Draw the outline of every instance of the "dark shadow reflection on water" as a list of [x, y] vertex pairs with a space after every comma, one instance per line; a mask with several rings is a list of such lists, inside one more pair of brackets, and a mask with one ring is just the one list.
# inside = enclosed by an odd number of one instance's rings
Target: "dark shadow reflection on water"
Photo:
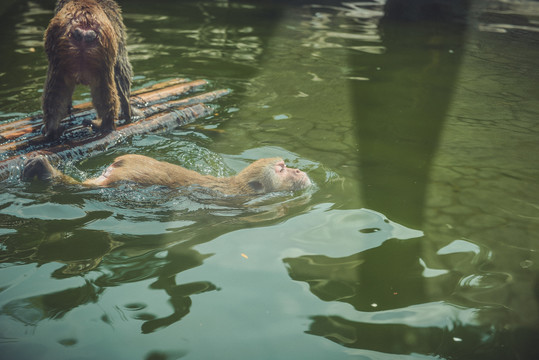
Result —
[[[394, 239], [387, 240], [381, 246], [342, 258], [333, 258], [322, 255], [307, 255], [283, 260], [292, 279], [308, 283], [311, 292], [322, 301], [336, 301], [351, 304], [357, 312], [356, 316], [314, 315], [307, 333], [324, 337], [346, 347], [394, 354], [411, 354], [436, 355], [447, 358], [472, 356], [476, 359], [510, 358], [514, 355], [511, 334], [505, 327], [512, 319], [513, 314], [503, 306], [487, 305], [452, 296], [453, 289], [457, 288], [462, 275], [463, 268], [449, 268], [436, 276], [425, 276], [426, 268], [420, 263], [417, 253], [418, 244], [427, 239], [417, 238], [403, 241]], [[468, 257], [459, 256], [459, 262], [475, 262]], [[443, 289], [435, 293], [426, 291], [425, 289]], [[474, 268], [470, 265], [469, 273], [474, 273]], [[489, 321], [481, 321], [483, 315]]]
[[418, 0], [412, 1], [390, 0], [385, 4], [384, 15], [379, 22], [379, 30], [386, 52], [372, 56], [350, 54], [350, 61], [358, 76], [370, 78], [368, 82], [350, 81], [352, 101], [354, 105], [362, 175], [362, 193], [366, 207], [380, 211], [404, 225], [419, 228], [423, 225], [422, 219], [431, 163], [437, 148], [455, 86], [464, 45], [468, 0], [456, 1], [441, 0], [433, 1]]
[[[474, 260], [472, 269], [467, 266], [467, 251], [462, 250], [446, 263], [436, 247], [448, 240], [432, 239], [437, 234], [428, 234], [417, 241], [400, 242], [388, 241], [381, 247], [342, 258], [330, 258], [324, 255], [310, 255], [284, 259], [292, 279], [308, 283], [311, 292], [325, 302], [337, 301], [350, 304], [359, 312], [389, 311], [390, 322], [356, 321], [340, 316], [313, 316], [308, 333], [325, 337], [346, 347], [396, 354], [418, 354], [482, 359], [533, 358], [534, 348], [532, 339], [537, 333], [537, 328], [519, 325], [520, 309], [506, 307], [503, 301], [498, 302], [488, 284], [475, 285], [479, 293], [466, 293], [467, 282], [491, 281], [500, 293], [511, 275], [487, 270], [490, 259]], [[453, 99], [466, 42], [470, 1], [426, 0], [407, 1], [388, 0], [378, 27], [384, 51], [372, 55], [349, 51], [351, 102], [354, 106], [361, 172], [361, 194], [365, 207], [382, 212], [401, 224], [419, 229], [425, 229], [426, 200], [433, 162]], [[460, 309], [473, 309], [474, 314], [463, 321], [450, 314], [442, 324], [417, 326], [393, 316], [391, 312], [431, 302], [445, 303]], [[430, 265], [440, 273], [430, 278], [424, 272]], [[345, 5], [370, 7], [376, 4], [362, 3]], [[350, 15], [349, 21], [353, 24], [355, 19]], [[418, 313], [418, 317], [429, 315]]]

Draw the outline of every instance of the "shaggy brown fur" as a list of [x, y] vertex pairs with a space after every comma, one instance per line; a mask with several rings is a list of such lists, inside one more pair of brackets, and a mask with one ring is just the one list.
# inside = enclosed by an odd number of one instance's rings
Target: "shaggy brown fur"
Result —
[[129, 97], [131, 85], [132, 69], [127, 56], [125, 30], [119, 6], [112, 0], [60, 0], [57, 4], [55, 13], [45, 33], [45, 48], [49, 63], [43, 98], [43, 115], [44, 125], [42, 131], [48, 138], [53, 139], [61, 135], [60, 121], [68, 114], [74, 89], [77, 84], [83, 84], [90, 87], [94, 106], [100, 119], [93, 124], [102, 131], [109, 131], [115, 129], [114, 120], [118, 118], [118, 112], [121, 106], [122, 115], [127, 121], [131, 121], [131, 109], [129, 103]]

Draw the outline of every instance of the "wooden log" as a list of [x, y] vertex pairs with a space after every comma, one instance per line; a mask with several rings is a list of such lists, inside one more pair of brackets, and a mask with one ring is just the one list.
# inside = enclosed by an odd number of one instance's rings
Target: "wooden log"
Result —
[[[140, 108], [166, 101], [172, 98], [181, 96], [196, 90], [200, 90], [203, 86], [207, 85], [207, 81], [203, 80], [190, 81], [186, 79], [173, 79], [165, 82], [155, 84], [147, 88], [140, 89], [131, 93], [130, 101], [133, 105]], [[17, 120], [4, 122], [0, 124], [0, 144], [35, 131], [42, 126], [42, 116], [38, 115]], [[96, 118], [96, 113], [92, 106], [91, 101], [73, 106], [72, 115], [62, 119], [61, 123], [67, 127], [72, 126], [73, 123], [85, 120], [92, 120]]]
[[173, 110], [163, 114], [158, 114], [148, 118], [132, 123], [121, 126], [115, 131], [105, 134], [96, 134], [92, 137], [65, 141], [50, 148], [32, 151], [24, 155], [16, 155], [4, 160], [0, 161], [0, 180], [4, 180], [13, 176], [18, 175], [25, 159], [41, 155], [45, 155], [54, 163], [61, 161], [76, 160], [103, 152], [130, 136], [151, 132], [167, 130], [193, 122], [198, 118], [210, 115], [214, 112], [213, 108], [205, 104], [199, 103]]

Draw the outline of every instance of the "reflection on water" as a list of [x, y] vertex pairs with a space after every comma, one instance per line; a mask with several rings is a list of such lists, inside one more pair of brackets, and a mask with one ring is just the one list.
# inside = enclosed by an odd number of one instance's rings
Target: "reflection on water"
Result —
[[[537, 249], [539, 196], [537, 151], [538, 9], [534, 1], [403, 0], [344, 2], [322, 0], [317, 2], [246, 2], [240, 1], [122, 2], [137, 86], [170, 77], [206, 78], [214, 85], [231, 88], [233, 93], [219, 101], [218, 115], [187, 129], [132, 138], [101, 156], [63, 165], [67, 173], [80, 179], [97, 175], [117, 155], [136, 152], [217, 176], [231, 176], [257, 157], [282, 156], [292, 166], [308, 171], [316, 186], [302, 193], [269, 195], [246, 202], [220, 202], [193, 192], [152, 188], [87, 189], [12, 182], [1, 185], [0, 206], [0, 350], [5, 358], [30, 359], [114, 358], [123, 359], [231, 358], [268, 359], [394, 359], [533, 359], [538, 357], [534, 342], [539, 334]], [[53, 7], [30, 1], [20, 1], [1, 15], [0, 70], [0, 119], [9, 119], [38, 110], [46, 66], [41, 40]], [[73, 100], [89, 100], [88, 88], [80, 87]]]
[[[341, 258], [333, 258], [322, 255], [307, 255], [282, 260], [287, 264], [292, 279], [308, 283], [310, 291], [323, 301], [339, 301], [352, 305], [359, 313], [345, 315], [313, 316], [308, 333], [324, 337], [348, 347], [397, 354], [417, 353], [426, 355], [435, 353], [450, 358], [456, 351], [472, 354], [477, 358], [481, 357], [481, 347], [498, 348], [502, 350], [510, 344], [506, 327], [513, 316], [502, 304], [484, 304], [479, 301], [461, 299], [453, 293], [457, 288], [465, 288], [478, 280], [468, 280], [465, 274], [476, 274], [485, 261], [478, 256], [469, 256], [464, 252], [453, 253], [453, 258], [459, 263], [459, 267], [447, 266], [442, 273], [426, 268], [425, 264], [418, 256], [415, 242], [425, 240], [416, 238], [416, 241], [403, 241], [389, 240], [379, 247]], [[504, 283], [490, 284], [475, 284], [475, 290], [485, 292], [494, 285], [498, 287]], [[447, 289], [437, 292], [428, 291], [434, 288]], [[398, 252], [398, 257], [387, 255]], [[494, 274], [483, 274], [485, 278]]]

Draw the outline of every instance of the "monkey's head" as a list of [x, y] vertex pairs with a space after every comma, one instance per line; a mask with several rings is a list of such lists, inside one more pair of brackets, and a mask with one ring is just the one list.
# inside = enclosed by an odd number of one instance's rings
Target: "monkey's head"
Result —
[[85, 61], [100, 63], [112, 62], [118, 50], [116, 42], [113, 40], [115, 35], [114, 28], [108, 17], [96, 1], [90, 0], [85, 2], [79, 2], [73, 1], [65, 3], [58, 11], [50, 23], [45, 34], [45, 47], [50, 59], [55, 56], [60, 56], [66, 63], [73, 62], [70, 58], [85, 54]]
[[285, 163], [281, 158], [270, 158], [268, 159], [261, 159], [256, 161], [240, 172], [237, 177], [240, 181], [244, 183], [251, 193], [262, 194], [277, 191], [294, 191], [304, 189], [312, 184], [306, 173], [298, 169], [288, 168]]

